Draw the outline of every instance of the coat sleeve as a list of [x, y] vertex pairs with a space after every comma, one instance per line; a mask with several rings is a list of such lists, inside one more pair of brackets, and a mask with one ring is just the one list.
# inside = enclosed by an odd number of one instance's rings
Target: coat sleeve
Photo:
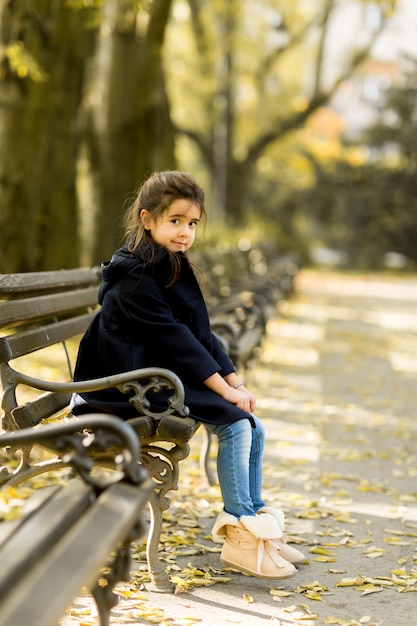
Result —
[[187, 325], [176, 320], [169, 304], [165, 301], [161, 289], [152, 276], [144, 272], [137, 281], [131, 277], [127, 277], [120, 282], [117, 289], [117, 304], [123, 312], [138, 339], [145, 344], [148, 354], [154, 365], [171, 369], [181, 376], [186, 375], [202, 382], [216, 372], [221, 372], [224, 363], [218, 363], [216, 359], [202, 344]]
[[213, 356], [219, 364], [221, 368], [221, 375], [224, 376], [236, 371], [228, 355], [224, 350], [221, 345], [218, 339], [214, 333], [212, 333], [212, 339], [213, 353], [212, 351]]

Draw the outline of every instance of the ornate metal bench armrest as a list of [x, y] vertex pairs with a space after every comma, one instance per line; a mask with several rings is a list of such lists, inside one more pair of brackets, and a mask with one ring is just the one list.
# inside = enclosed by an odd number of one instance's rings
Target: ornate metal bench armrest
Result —
[[[0, 448], [8, 448], [12, 451], [26, 445], [35, 444], [55, 449], [65, 464], [73, 467], [83, 479], [87, 483], [101, 489], [122, 479], [130, 483], [137, 485], [143, 482], [148, 473], [138, 464], [140, 449], [138, 439], [132, 428], [115, 416], [98, 414], [92, 414], [88, 416], [54, 424], [46, 424], [36, 428], [27, 428], [12, 432], [0, 433]], [[117, 471], [106, 477], [94, 476], [90, 473], [94, 466], [94, 453], [108, 450], [114, 448], [114, 466]], [[2, 468], [0, 482], [5, 482], [10, 475], [6, 468]]]
[[[100, 378], [76, 382], [63, 382], [47, 381], [28, 376], [12, 368], [7, 364], [2, 364], [2, 380], [4, 391], [3, 408], [7, 416], [16, 406], [15, 390], [17, 385], [22, 384], [42, 391], [62, 393], [77, 393], [88, 392], [113, 388], [117, 388], [123, 393], [133, 392], [130, 402], [134, 405], [139, 415], [145, 415], [157, 420], [174, 413], [180, 416], [188, 416], [190, 410], [184, 405], [185, 395], [183, 384], [178, 376], [169, 370], [162, 368], [143, 368]], [[151, 393], [158, 393], [163, 390], [168, 390], [173, 393], [167, 400], [167, 408], [163, 411], [154, 412], [150, 410], [150, 404], [146, 394]]]

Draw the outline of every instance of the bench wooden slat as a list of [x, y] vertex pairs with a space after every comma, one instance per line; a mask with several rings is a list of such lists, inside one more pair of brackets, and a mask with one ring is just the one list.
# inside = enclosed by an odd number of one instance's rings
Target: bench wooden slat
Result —
[[15, 421], [19, 428], [26, 428], [36, 426], [43, 420], [52, 416], [62, 410], [69, 405], [71, 397], [71, 393], [46, 392], [31, 402], [13, 409], [12, 413]]
[[96, 312], [92, 312], [72, 318], [50, 324], [46, 324], [37, 328], [23, 331], [0, 338], [0, 362], [5, 362], [33, 352], [40, 349], [65, 341], [71, 338], [84, 333]]
[[55, 543], [60, 537], [90, 505], [93, 494], [93, 488], [75, 479], [66, 489], [59, 490], [46, 500], [38, 511], [24, 519], [15, 532], [0, 548], [0, 561], [3, 565], [0, 569], [0, 596], [7, 594], [16, 584], [24, 574], [28, 563], [32, 563], [40, 559], [51, 543]]
[[11, 300], [0, 303], [0, 326], [4, 328], [11, 325], [15, 326], [20, 323], [43, 318], [50, 316], [59, 315], [80, 309], [97, 305], [97, 287], [89, 287], [85, 289], [45, 295], [17, 300]]
[[[28, 576], [20, 578], [15, 584], [13, 593], [6, 601], [1, 610], [0, 619], [0, 626], [44, 626], [56, 623], [68, 607], [68, 597], [75, 597], [80, 590], [80, 579], [86, 587], [93, 585], [101, 568], [104, 555], [109, 555], [115, 544], [125, 541], [146, 500], [148, 494], [146, 490], [141, 491], [142, 497], [138, 496], [138, 487], [120, 483], [112, 486], [100, 495], [97, 501], [61, 541], [44, 558], [40, 557], [38, 563], [31, 570]], [[24, 602], [26, 597], [31, 598], [30, 602]], [[93, 544], [95, 549], [90, 549]], [[54, 576], [49, 575], [54, 571]]]
[[91, 285], [98, 284], [100, 280], [100, 270], [98, 267], [86, 268], [40, 272], [5, 274], [0, 274], [0, 295], [10, 294], [14, 296], [30, 292], [37, 292], [46, 291], [52, 289], [62, 288], [81, 287]]
[[21, 523], [21, 518], [27, 517], [37, 509], [42, 506], [45, 501], [50, 498], [55, 491], [61, 487], [55, 485], [53, 486], [44, 487], [41, 489], [37, 490], [31, 496], [24, 500], [19, 512], [20, 518], [16, 518], [7, 520], [2, 520], [0, 524], [0, 546], [7, 541], [8, 538], [13, 535], [13, 534]]
[[263, 335], [262, 329], [258, 326], [255, 327], [244, 332], [242, 336], [239, 341], [239, 356], [243, 363], [247, 363], [253, 355], [255, 350], [260, 348]]

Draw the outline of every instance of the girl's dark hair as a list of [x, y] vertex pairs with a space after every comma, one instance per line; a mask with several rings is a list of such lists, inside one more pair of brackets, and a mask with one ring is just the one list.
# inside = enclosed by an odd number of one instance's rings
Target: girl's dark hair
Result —
[[[200, 208], [202, 218], [206, 217], [204, 202], [204, 192], [189, 174], [173, 170], [153, 173], [140, 187], [134, 200], [125, 213], [124, 220], [126, 243], [128, 250], [132, 252], [137, 249], [140, 244], [146, 243], [151, 252], [154, 246], [150, 233], [144, 228], [140, 214], [142, 209], [147, 209], [152, 220], [156, 220], [167, 212], [172, 202], [178, 199], [188, 199]], [[174, 253], [169, 253], [173, 272], [171, 284], [175, 283], [178, 277], [180, 268], [180, 258]]]

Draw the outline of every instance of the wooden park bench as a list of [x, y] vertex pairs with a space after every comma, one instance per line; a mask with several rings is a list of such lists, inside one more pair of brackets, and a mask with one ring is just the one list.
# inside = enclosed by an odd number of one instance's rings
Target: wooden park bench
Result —
[[[24, 457], [38, 445], [59, 454], [65, 466], [72, 469], [79, 478], [51, 482], [49, 487], [36, 490], [37, 502], [29, 497], [26, 514], [0, 523], [0, 626], [55, 626], [82, 587], [89, 587], [96, 601], [101, 626], [108, 626], [110, 610], [118, 601], [113, 591], [114, 585], [121, 580], [130, 580], [130, 544], [145, 534], [146, 526], [142, 512], [152, 486], [147, 474], [139, 464], [139, 444], [134, 432], [116, 417], [91, 415], [80, 420], [44, 426], [40, 429], [26, 428], [0, 435], [0, 446], [6, 449], [1, 461], [12, 463], [11, 470], [4, 464], [1, 477], [4, 485], [15, 472], [16, 463], [27, 464], [15, 453], [20, 450]], [[113, 470], [106, 475], [94, 473], [94, 463], [90, 454], [94, 450], [114, 450]]]
[[[243, 249], [233, 248], [220, 252], [212, 249], [197, 254], [195, 261], [203, 277], [203, 286], [210, 316], [211, 326], [234, 363], [235, 367], [246, 373], [259, 356], [262, 348], [262, 340], [265, 335], [268, 320], [278, 312], [278, 304], [286, 300], [292, 295], [294, 288], [294, 281], [299, 269], [298, 255], [291, 253], [279, 255], [269, 246], [263, 244], [253, 247], [247, 244]], [[210, 452], [214, 436], [204, 428], [200, 462], [201, 471], [206, 475], [210, 485], [216, 484], [216, 475], [210, 464]]]
[[241, 250], [234, 248], [224, 252], [220, 255], [218, 251], [210, 250], [197, 256], [197, 264], [204, 276], [208, 276], [209, 280], [205, 281], [206, 297], [213, 330], [222, 338], [226, 349], [237, 367], [247, 369], [251, 362], [259, 355], [262, 339], [265, 335], [267, 321], [276, 312], [279, 301], [288, 299], [292, 293], [295, 278], [299, 268], [297, 256], [293, 254], [273, 255], [266, 245], [248, 246]]
[[[97, 291], [101, 276], [98, 268], [81, 268], [72, 270], [20, 274], [0, 275], [0, 369], [2, 388], [3, 428], [8, 434], [28, 428], [40, 434], [47, 420], [75, 423], [79, 418], [68, 418], [68, 405], [72, 393], [117, 387], [121, 392], [131, 394], [131, 400], [137, 411], [137, 416], [124, 422], [134, 431], [140, 443], [140, 464], [149, 472], [153, 485], [147, 496], [150, 512], [150, 523], [146, 548], [151, 583], [147, 588], [170, 593], [174, 588], [158, 555], [163, 513], [169, 506], [169, 492], [178, 488], [179, 462], [189, 455], [191, 439], [200, 425], [188, 416], [188, 409], [184, 403], [184, 388], [178, 377], [168, 370], [157, 368], [146, 368], [93, 380], [78, 382], [72, 382], [72, 359], [76, 354], [79, 341], [97, 309]], [[259, 316], [253, 317], [253, 309], [235, 290], [230, 296], [230, 304], [227, 296], [215, 303], [210, 300], [209, 305], [215, 329], [238, 368], [246, 365], [259, 342], [258, 332], [264, 333], [266, 309]], [[0, 473], [0, 482], [12, 486], [48, 470], [60, 467], [65, 463], [65, 457], [55, 448], [55, 454], [45, 461], [32, 454], [32, 443], [20, 444], [16, 438], [14, 449], [20, 451], [21, 461], [12, 472]], [[37, 355], [40, 350], [60, 347], [66, 364], [59, 381], [32, 377], [27, 355]], [[150, 410], [147, 395], [167, 391], [171, 393], [169, 402], [163, 411], [155, 413]], [[201, 466], [212, 484], [215, 480], [208, 462], [211, 439], [204, 428], [206, 435], [201, 456]], [[113, 464], [114, 459], [107, 449], [94, 449], [94, 460], [103, 467]], [[245, 331], [251, 331], [251, 326], [257, 326], [256, 342], [243, 350]], [[21, 389], [40, 392], [35, 396], [21, 400], [19, 394]], [[276, 286], [265, 279], [264, 284], [270, 290]], [[251, 283], [259, 287], [261, 280]], [[295, 274], [291, 265], [291, 280]], [[207, 270], [211, 279], [212, 273], [209, 266]], [[288, 276], [283, 269], [280, 275]]]

